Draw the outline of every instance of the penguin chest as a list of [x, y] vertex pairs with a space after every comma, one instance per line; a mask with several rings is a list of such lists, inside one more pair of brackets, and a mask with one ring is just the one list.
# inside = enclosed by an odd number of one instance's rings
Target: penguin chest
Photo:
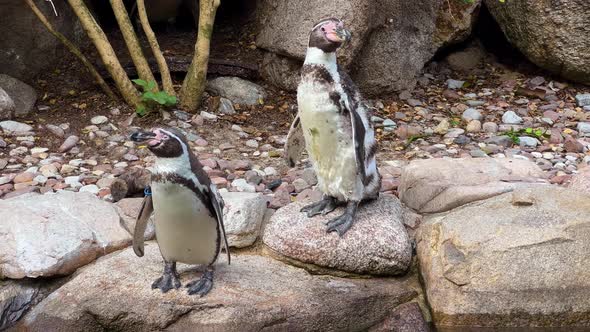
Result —
[[298, 90], [298, 102], [299, 114], [305, 138], [307, 151], [314, 165], [318, 179], [318, 184], [321, 191], [343, 200], [348, 199], [356, 191], [357, 183], [357, 171], [351, 122], [347, 113], [341, 112], [339, 106], [330, 97], [329, 90], [307, 83], [302, 83]]
[[156, 238], [163, 257], [168, 261], [175, 261], [190, 264], [209, 264], [214, 262], [219, 252], [220, 234], [217, 220], [205, 205], [192, 190], [180, 184], [169, 182], [158, 183], [154, 182], [152, 186], [152, 190], [155, 218]]

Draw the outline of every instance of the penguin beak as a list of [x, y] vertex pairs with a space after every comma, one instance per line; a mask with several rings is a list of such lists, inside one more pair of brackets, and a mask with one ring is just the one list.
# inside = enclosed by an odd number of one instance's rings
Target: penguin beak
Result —
[[350, 31], [346, 29], [342, 26], [338, 26], [338, 27], [335, 31], [336, 34], [343, 44], [344, 43], [348, 43], [351, 39], [352, 35]]
[[134, 133], [130, 136], [130, 139], [135, 142], [144, 142], [153, 139], [157, 136], [155, 133], [147, 131], [143, 131], [141, 130]]

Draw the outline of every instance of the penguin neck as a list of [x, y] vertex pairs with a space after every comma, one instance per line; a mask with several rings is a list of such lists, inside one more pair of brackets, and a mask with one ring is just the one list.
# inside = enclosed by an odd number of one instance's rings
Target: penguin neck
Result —
[[316, 47], [308, 47], [305, 58], [304, 65], [318, 65], [323, 66], [335, 77], [338, 73], [338, 68], [336, 54], [335, 52], [326, 52]]

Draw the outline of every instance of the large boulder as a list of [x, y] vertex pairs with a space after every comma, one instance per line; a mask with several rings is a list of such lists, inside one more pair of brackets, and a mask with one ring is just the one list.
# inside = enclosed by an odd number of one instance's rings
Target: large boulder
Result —
[[14, 111], [14, 116], [19, 117], [28, 115], [33, 109], [37, 100], [37, 93], [32, 87], [25, 83], [8, 75], [0, 74], [0, 88], [6, 91], [6, 92], [14, 102], [15, 106]]
[[578, 174], [574, 175], [569, 185], [570, 188], [576, 190], [590, 194], [590, 167], [587, 166], [587, 167], [580, 169]]
[[[385, 279], [345, 279], [334, 277], [309, 275], [305, 270], [289, 266], [268, 258], [252, 255], [234, 255], [231, 265], [218, 264], [212, 291], [203, 298], [188, 295], [184, 287], [164, 294], [150, 287], [151, 283], [161, 275], [163, 263], [156, 243], [147, 243], [145, 257], [137, 258], [130, 248], [99, 259], [95, 264], [87, 266], [69, 282], [53, 293], [31, 311], [22, 321], [20, 328], [26, 331], [102, 331], [107, 330], [122, 331], [238, 331], [283, 330], [310, 331], [327, 330], [365, 330], [381, 321], [399, 305], [408, 301], [417, 295], [408, 281]], [[183, 266], [179, 270], [183, 285], [196, 278], [201, 274], [188, 267]]]
[[252, 245], [256, 240], [260, 234], [261, 228], [266, 210], [267, 201], [262, 194], [258, 193], [234, 192], [221, 192], [225, 204], [224, 213], [224, 224], [228, 242], [231, 247], [243, 248]]
[[437, 159], [417, 160], [413, 161], [403, 169], [399, 189], [400, 198], [403, 203], [420, 213], [430, 213], [443, 212], [471, 202], [488, 198], [511, 191], [520, 186], [525, 186], [531, 183], [544, 182], [545, 175], [539, 167], [530, 161], [508, 158], [504, 159], [478, 158], [466, 159]]
[[5, 120], [14, 118], [16, 107], [15, 103], [5, 90], [1, 87], [0, 88], [0, 120]]
[[[0, 63], [1, 73], [29, 82], [35, 76], [45, 69], [51, 68], [67, 51], [61, 42], [47, 31], [24, 1], [0, 0], [0, 34], [3, 38], [0, 38]], [[56, 30], [60, 32], [74, 42], [78, 42], [83, 39], [84, 33], [80, 26], [79, 21], [66, 2], [53, 1], [59, 16], [55, 16], [51, 3], [43, 1], [36, 4]]]
[[218, 77], [208, 81], [206, 88], [210, 93], [224, 97], [232, 101], [233, 103], [245, 105], [257, 105], [267, 97], [266, 91], [260, 86], [256, 84], [238, 77]]
[[330, 214], [309, 218], [299, 210], [310, 201], [297, 201], [278, 210], [270, 219], [263, 236], [263, 242], [277, 258], [313, 270], [319, 270], [326, 273], [338, 273], [329, 269], [358, 274], [389, 275], [405, 273], [411, 264], [412, 252], [411, 244], [403, 223], [404, 211], [398, 199], [391, 195], [382, 195], [378, 200], [362, 204], [359, 208], [354, 225], [341, 237], [334, 233], [327, 234], [325, 223], [343, 213], [345, 208], [339, 208]]
[[584, 83], [590, 83], [590, 39], [586, 37], [590, 36], [590, 3], [586, 0], [572, 0], [550, 1], [526, 0], [501, 2], [496, 0], [485, 0], [485, 4], [491, 13], [509, 41], [516, 47], [530, 60], [537, 65], [552, 72], [572, 80]]
[[470, 34], [482, 0], [467, 4], [457, 1], [449, 8], [446, 3], [437, 0], [415, 1], [398, 0], [390, 1], [355, 1], [349, 0], [327, 1], [314, 0], [305, 2], [282, 0], [259, 0], [258, 9], [258, 17], [259, 33], [256, 40], [257, 46], [273, 54], [265, 57], [261, 67], [262, 76], [273, 84], [284, 89], [293, 90], [298, 76], [298, 70], [304, 58], [310, 30], [320, 19], [328, 17], [339, 17], [354, 34], [351, 43], [339, 51], [339, 62], [351, 73], [353, 78], [365, 94], [371, 95], [408, 89], [412, 89], [416, 82], [416, 77], [439, 48], [457, 43], [466, 39]]
[[27, 277], [47, 277], [71, 274], [78, 268], [91, 262], [100, 256], [128, 246], [131, 241], [131, 235], [120, 226], [120, 218], [113, 206], [89, 193], [78, 193], [63, 191], [53, 194], [27, 194], [0, 201], [0, 263], [0, 279], [5, 278], [19, 279]]
[[426, 293], [437, 327], [457, 327], [476, 326], [483, 327], [574, 326], [590, 328], [590, 199], [589, 195], [565, 188], [541, 185], [523, 188], [483, 201], [464, 206], [448, 213], [430, 216], [417, 232], [417, 250], [420, 269], [426, 288]]

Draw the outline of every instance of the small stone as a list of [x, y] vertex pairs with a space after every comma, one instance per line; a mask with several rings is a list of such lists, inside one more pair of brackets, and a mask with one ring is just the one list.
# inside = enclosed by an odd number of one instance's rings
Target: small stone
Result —
[[376, 123], [381, 123], [385, 120], [383, 118], [376, 116], [372, 115], [374, 116], [371, 116], [371, 122]]
[[383, 124], [383, 126], [387, 128], [388, 127], [392, 128], [391, 127], [395, 128], [397, 126], [395, 122], [393, 120], [389, 119], [385, 119], [382, 124]]
[[180, 110], [174, 110], [172, 113], [178, 120], [183, 121], [189, 121], [191, 118], [191, 114], [188, 113]]
[[448, 131], [450, 127], [449, 121], [445, 118], [446, 119], [441, 120], [438, 125], [434, 128], [434, 133], [441, 135], [445, 135]]
[[301, 178], [294, 180], [292, 183], [295, 188], [295, 191], [298, 193], [310, 187], [310, 186], [304, 179]]
[[590, 134], [590, 123], [583, 122], [579, 122], [577, 126], [577, 130], [581, 133], [586, 134]]
[[191, 121], [192, 125], [197, 126], [202, 126], [204, 122], [204, 120], [202, 116], [200, 115], [195, 115], [192, 119]]
[[466, 130], [467, 132], [476, 133], [481, 131], [482, 127], [481, 122], [477, 120], [473, 120], [469, 122], [466, 128]]
[[252, 184], [257, 185], [261, 183], [262, 181], [263, 180], [261, 175], [257, 172], [253, 170], [248, 170], [244, 175], [247, 182]]
[[483, 124], [483, 131], [487, 133], [496, 133], [498, 130], [498, 126], [496, 123], [492, 122], [487, 122]]
[[519, 136], [519, 143], [521, 146], [532, 147], [536, 147], [539, 143], [540, 142], [536, 139], [532, 137], [525, 136], [521, 136], [520, 138]]
[[105, 116], [99, 115], [101, 116], [96, 116], [92, 118], [91, 119], [91, 123], [94, 125], [98, 125], [103, 124], [108, 122], [108, 118]]
[[124, 160], [129, 161], [135, 161], [139, 160], [139, 157], [133, 154], [128, 153], [123, 156], [123, 158]]
[[575, 97], [577, 105], [580, 107], [589, 106], [590, 104], [590, 93], [585, 93], [587, 94], [579, 94]]
[[67, 176], [69, 177], [65, 177], [64, 180], [65, 184], [66, 184], [75, 189], [82, 187], [82, 185], [80, 182], [80, 177], [78, 176]]
[[30, 182], [34, 179], [35, 175], [34, 173], [28, 172], [23, 172], [25, 173], [18, 174], [13, 180], [13, 181], [15, 184], [20, 183]]
[[519, 116], [513, 111], [507, 111], [503, 114], [502, 119], [503, 123], [508, 124], [519, 124], [523, 122], [523, 119]]
[[463, 81], [451, 79], [448, 79], [446, 82], [448, 88], [454, 90], [456, 90], [462, 88], [465, 82]]
[[455, 138], [453, 142], [456, 144], [461, 145], [463, 145], [467, 144], [471, 142], [471, 139], [468, 137], [464, 135], [459, 135], [459, 136]]
[[256, 189], [254, 185], [250, 184], [244, 179], [240, 178], [233, 181], [232, 181], [231, 185], [241, 192], [248, 192], [255, 193]]
[[479, 149], [475, 149], [470, 151], [470, 155], [474, 158], [482, 158], [487, 157], [487, 155], [483, 150]]
[[47, 126], [46, 124], [46, 129], [54, 135], [60, 138], [62, 138], [65, 136], [65, 132], [61, 127], [49, 124]]
[[257, 141], [253, 139], [252, 139], [245, 141], [245, 145], [251, 148], [258, 148], [259, 145]]
[[211, 177], [211, 182], [215, 185], [220, 188], [224, 188], [227, 187], [227, 183], [228, 183], [227, 179], [226, 179], [222, 177]]
[[226, 98], [222, 97], [221, 96], [218, 111], [218, 112], [222, 114], [227, 114], [229, 115], [236, 114], [232, 101]]
[[96, 195], [97, 194], [98, 194], [100, 189], [99, 188], [97, 185], [93, 184], [89, 184], [89, 185], [82, 186], [79, 190], [79, 192], [88, 192]]
[[564, 148], [567, 152], [576, 153], [583, 153], [584, 151], [584, 145], [577, 140], [570, 136], [568, 136], [565, 141], [564, 144]]
[[10, 120], [6, 120], [8, 121], [0, 121], [0, 129], [1, 127], [4, 131], [13, 132], [28, 132], [34, 130], [32, 129], [34, 128], [29, 125], [22, 123]]
[[473, 108], [469, 108], [465, 110], [462, 115], [463, 120], [467, 121], [474, 120], [481, 120], [482, 118], [481, 112], [478, 110]]
[[73, 136], [69, 136], [59, 148], [59, 151], [63, 153], [64, 152], [66, 152], [73, 148], [79, 141], [79, 137], [77, 136], [71, 135]]
[[466, 102], [468, 106], [473, 107], [483, 106], [485, 103], [484, 101], [476, 100], [469, 100]]
[[243, 132], [243, 129], [238, 125], [237, 124], [233, 124], [231, 127], [231, 130], [234, 131], [239, 132]]
[[201, 111], [200, 115], [201, 115], [203, 119], [210, 121], [216, 121], [218, 117], [217, 116], [217, 115], [204, 111]]
[[422, 103], [422, 102], [416, 99], [411, 99], [411, 98], [406, 101], [408, 104], [409, 105], [413, 107], [420, 106], [424, 105]]
[[267, 167], [262, 171], [264, 172], [266, 176], [273, 176], [278, 174], [276, 169], [272, 167]]
[[495, 136], [490, 138], [485, 141], [485, 143], [489, 144], [500, 145], [498, 146], [508, 147], [512, 146], [514, 143], [512, 139], [508, 136], [507, 135], [504, 135], [500, 136]]

